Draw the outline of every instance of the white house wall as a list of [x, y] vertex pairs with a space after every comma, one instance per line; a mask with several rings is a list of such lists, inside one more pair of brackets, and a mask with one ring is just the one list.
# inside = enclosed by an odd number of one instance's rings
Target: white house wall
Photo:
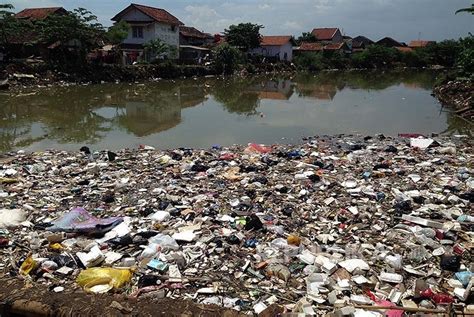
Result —
[[260, 55], [268, 57], [274, 57], [278, 55], [279, 53], [280, 60], [284, 61], [285, 52], [287, 55], [287, 61], [292, 61], [292, 58], [293, 48], [291, 44], [292, 43], [288, 43], [282, 46], [266, 46], [254, 49], [252, 52], [253, 54]]
[[122, 19], [128, 22], [133, 22], [132, 26], [143, 26], [143, 38], [133, 38], [133, 28], [130, 28], [128, 36], [123, 42], [125, 44], [144, 44], [150, 41], [155, 39], [159, 39], [168, 44], [174, 46], [179, 50], [179, 26], [172, 27], [171, 25], [164, 23], [159, 23], [149, 17], [136, 9], [132, 9], [123, 16]]
[[154, 26], [155, 38], [159, 38], [160, 39], [164, 42], [169, 45], [175, 46], [178, 50], [179, 46], [179, 26], [172, 27], [171, 25], [162, 23], [155, 23]]

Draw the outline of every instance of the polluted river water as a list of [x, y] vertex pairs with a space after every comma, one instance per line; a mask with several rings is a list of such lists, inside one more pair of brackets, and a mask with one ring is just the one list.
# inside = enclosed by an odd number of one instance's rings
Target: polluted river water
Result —
[[52, 149], [76, 150], [85, 144], [96, 150], [109, 149], [136, 148], [141, 144], [162, 148], [192, 147], [197, 148], [206, 148], [214, 144], [226, 146], [253, 142], [269, 144], [280, 143], [299, 143], [303, 136], [349, 134], [356, 133], [372, 135], [378, 133], [395, 136], [400, 133], [417, 133], [466, 134], [471, 135], [472, 125], [460, 119], [440, 104], [430, 93], [437, 74], [429, 71], [405, 71], [401, 72], [357, 72], [310, 74], [298, 74], [291, 76], [260, 76], [248, 78], [234, 77], [224, 78], [204, 78], [129, 84], [125, 83], [44, 88], [28, 90], [18, 94], [6, 93], [0, 95], [0, 151], [23, 149], [29, 151]]

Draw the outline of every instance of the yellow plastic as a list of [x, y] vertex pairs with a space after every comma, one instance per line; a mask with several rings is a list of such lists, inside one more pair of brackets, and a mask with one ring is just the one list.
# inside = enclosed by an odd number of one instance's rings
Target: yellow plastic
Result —
[[90, 268], [81, 272], [77, 278], [76, 281], [79, 285], [83, 287], [85, 291], [94, 292], [99, 292], [95, 291], [99, 285], [109, 285], [111, 288], [99, 288], [101, 289], [108, 290], [112, 288], [117, 289], [122, 287], [131, 281], [133, 273], [131, 269], [104, 268]]
[[30, 274], [31, 271], [35, 268], [37, 263], [36, 262], [30, 255], [22, 264], [20, 268], [20, 274], [25, 276]]
[[59, 251], [63, 249], [64, 249], [62, 245], [59, 243], [51, 243], [49, 246], [50, 249], [54, 251]]

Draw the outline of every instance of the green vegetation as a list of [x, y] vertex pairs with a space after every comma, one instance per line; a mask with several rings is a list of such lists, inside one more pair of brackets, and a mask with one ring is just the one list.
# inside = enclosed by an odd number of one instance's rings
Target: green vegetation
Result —
[[120, 44], [120, 43], [127, 38], [131, 27], [130, 26], [127, 22], [122, 20], [118, 23], [117, 23], [110, 27], [109, 28], [106, 34], [106, 37], [109, 42], [114, 45]]
[[227, 28], [224, 32], [227, 43], [231, 45], [239, 48], [243, 51], [246, 52], [251, 49], [256, 48], [260, 46], [261, 39], [260, 30], [265, 27], [261, 25], [249, 23], [241, 23], [237, 25], [231, 25], [228, 30]]
[[223, 44], [216, 47], [213, 52], [214, 58], [214, 66], [217, 73], [232, 74], [236, 70], [238, 65], [243, 59], [242, 54], [238, 49], [228, 44]]
[[312, 43], [317, 41], [317, 38], [310, 32], [303, 32], [301, 36], [296, 39], [296, 44], [299, 45], [303, 42]]
[[147, 59], [153, 62], [157, 60], [162, 60], [168, 58], [175, 59], [177, 54], [176, 48], [169, 45], [165, 43], [159, 39], [151, 40], [144, 44], [145, 54], [147, 54], [149, 58]]
[[8, 54], [11, 50], [11, 46], [13, 37], [17, 36], [24, 33], [23, 24], [14, 17], [14, 13], [12, 11], [14, 8], [14, 6], [10, 4], [0, 4], [0, 50], [7, 52], [7, 58], [9, 57]]
[[449, 68], [458, 67], [463, 76], [472, 77], [474, 65], [474, 36], [471, 35], [458, 41], [452, 40], [447, 40], [437, 43], [430, 44], [425, 47], [417, 48], [407, 52], [402, 52], [395, 48], [391, 48], [375, 45], [369, 46], [366, 50], [348, 55], [342, 53], [323, 51], [325, 52], [309, 52], [300, 54], [294, 57], [294, 64], [301, 70], [305, 70], [316, 71], [326, 69], [341, 69], [362, 68], [373, 69], [403, 67], [427, 67], [438, 65]]
[[40, 44], [47, 45], [54, 48], [54, 52], [49, 57], [54, 61], [60, 62], [64, 64], [72, 62], [71, 57], [76, 57], [75, 62], [79, 65], [85, 61], [87, 53], [100, 46], [101, 41], [105, 36], [105, 32], [103, 26], [97, 22], [97, 17], [87, 10], [83, 8], [79, 8], [64, 15], [52, 15], [45, 19], [36, 21], [31, 23], [34, 31], [38, 33], [39, 37], [38, 41]]

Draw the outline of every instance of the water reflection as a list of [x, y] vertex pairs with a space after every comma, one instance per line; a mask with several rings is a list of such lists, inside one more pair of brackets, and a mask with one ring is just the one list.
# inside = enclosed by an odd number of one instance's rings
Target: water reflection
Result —
[[[303, 134], [318, 133], [349, 133], [355, 130], [365, 133], [379, 132], [392, 133], [401, 129], [422, 132], [438, 132], [471, 134], [471, 126], [449, 112], [441, 111], [435, 99], [428, 95], [437, 74], [430, 72], [405, 72], [370, 72], [326, 73], [318, 75], [300, 74], [291, 78], [269, 78], [263, 77], [189, 80], [143, 84], [130, 84], [87, 86], [42, 89], [36, 92], [18, 95], [0, 94], [0, 150], [5, 151], [17, 148], [41, 149], [47, 147], [71, 148], [79, 144], [99, 144], [116, 148], [131, 146], [142, 140], [156, 145], [173, 146], [189, 145], [204, 146], [218, 142], [227, 144], [261, 140], [267, 142], [278, 142], [280, 135], [297, 138]], [[326, 102], [322, 109], [319, 102]]]

